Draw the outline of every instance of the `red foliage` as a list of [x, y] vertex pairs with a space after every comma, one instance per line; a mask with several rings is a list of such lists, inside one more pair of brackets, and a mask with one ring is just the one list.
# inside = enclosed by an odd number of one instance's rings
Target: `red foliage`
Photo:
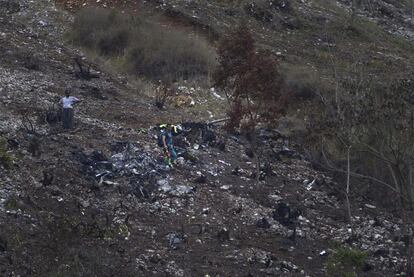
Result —
[[222, 41], [218, 50], [220, 65], [214, 75], [216, 85], [226, 91], [230, 102], [230, 110], [229, 112], [230, 120], [227, 127], [233, 129], [242, 125], [249, 126], [254, 128], [258, 122], [273, 122], [283, 114], [289, 98], [285, 88], [285, 81], [279, 71], [278, 62], [270, 51], [264, 50], [255, 51], [254, 41], [251, 35], [244, 26], [240, 26], [236, 31]]

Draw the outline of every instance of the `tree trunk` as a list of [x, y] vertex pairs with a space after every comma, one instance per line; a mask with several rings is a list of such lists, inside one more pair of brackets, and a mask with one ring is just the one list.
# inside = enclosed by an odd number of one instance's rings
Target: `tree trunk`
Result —
[[351, 19], [350, 26], [353, 27], [354, 27], [355, 20], [357, 11], [357, 0], [352, 0], [351, 5]]
[[408, 211], [404, 211], [403, 215], [404, 215], [404, 223], [407, 227], [406, 228], [407, 235], [409, 239], [407, 247], [407, 276], [414, 276], [414, 241], [413, 218], [414, 214], [413, 209], [414, 191], [413, 186], [413, 166], [411, 162], [408, 165], [409, 182], [407, 190], [409, 195], [408, 196]]
[[351, 211], [351, 207], [349, 198], [350, 188], [350, 154], [351, 146], [348, 146], [347, 153], [347, 174], [346, 193], [346, 198], [348, 215], [348, 219], [351, 226], [352, 234], [353, 232], [352, 215]]
[[409, 210], [412, 211], [414, 210], [413, 201], [414, 203], [414, 191], [413, 174], [413, 166], [411, 162], [409, 162], [407, 166], [408, 166], [409, 181], [407, 191], [408, 192]]

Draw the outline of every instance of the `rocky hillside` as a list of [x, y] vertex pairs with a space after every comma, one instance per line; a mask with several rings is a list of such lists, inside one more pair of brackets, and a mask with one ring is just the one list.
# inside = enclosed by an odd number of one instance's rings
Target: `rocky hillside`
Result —
[[[181, 87], [197, 100], [191, 109], [168, 108], [160, 112], [153, 104], [153, 100], [125, 76], [108, 72], [103, 66], [95, 64], [80, 51], [64, 43], [64, 34], [73, 19], [71, 13], [62, 8], [77, 9], [89, 1], [58, 1], [57, 7], [52, 0], [0, 0], [0, 276], [321, 276], [355, 272], [360, 276], [404, 276], [406, 261], [405, 245], [408, 239], [403, 236], [401, 220], [381, 208], [364, 195], [353, 195], [352, 203], [354, 226], [348, 225], [342, 184], [327, 173], [315, 170], [300, 151], [300, 147], [279, 132], [262, 129], [259, 137], [265, 148], [259, 181], [256, 185], [256, 171], [247, 145], [241, 137], [227, 135], [217, 127], [205, 124], [211, 113], [193, 110], [202, 108], [207, 93], [219, 107], [225, 99], [213, 90], [199, 92], [199, 88]], [[177, 1], [137, 3], [165, 11], [167, 18], [177, 20], [183, 25], [199, 26], [213, 38], [220, 36], [236, 22], [236, 18], [249, 16], [252, 29], [263, 30], [256, 33], [264, 47], [271, 47], [286, 65], [306, 65], [321, 71], [324, 57], [318, 49], [337, 42], [314, 36], [316, 30], [327, 22], [329, 34], [334, 34], [336, 26], [329, 30], [330, 22], [338, 23], [342, 13], [348, 10], [349, 0], [327, 4], [323, 1], [292, 1], [292, 9], [288, 1], [261, 1], [259, 6], [243, 0], [226, 7], [223, 1]], [[382, 45], [364, 32], [352, 40], [348, 37], [334, 38], [350, 43], [347, 48], [342, 45], [332, 50], [343, 54], [340, 60], [346, 60], [346, 49], [364, 41], [364, 47], [374, 47], [370, 53], [391, 66], [409, 67], [413, 53], [411, 44], [413, 20], [404, 8], [384, 1], [371, 1], [383, 5], [377, 9], [362, 8], [358, 13], [384, 25], [386, 32], [374, 26]], [[157, 122], [166, 121], [184, 123], [185, 131], [178, 141], [179, 162], [174, 171], [164, 167], [152, 128]], [[83, 101], [76, 109], [76, 128], [70, 132], [64, 131], [54, 117], [55, 105], [68, 85]], [[89, 2], [105, 6], [118, 5], [134, 10], [137, 1], [102, 1]], [[86, 67], [90, 66], [91, 79], [80, 74], [74, 59], [80, 57]], [[388, 32], [403, 34], [408, 39], [391, 37]], [[338, 13], [323, 12], [330, 7]]]

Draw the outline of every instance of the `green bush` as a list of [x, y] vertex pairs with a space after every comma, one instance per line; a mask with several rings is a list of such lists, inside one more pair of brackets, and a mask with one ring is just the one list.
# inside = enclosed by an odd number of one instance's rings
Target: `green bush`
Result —
[[170, 81], [181, 78], [188, 79], [208, 74], [211, 68], [215, 66], [216, 60], [215, 52], [205, 39], [195, 36], [191, 36], [181, 31], [164, 27], [153, 20], [143, 17], [136, 17], [123, 15], [114, 10], [90, 8], [80, 11], [76, 16], [74, 23], [68, 37], [74, 44], [96, 52], [100, 55], [119, 60], [122, 69], [132, 74], [147, 77], [154, 80]]
[[0, 166], [1, 166], [6, 169], [10, 169], [12, 167], [13, 161], [12, 157], [11, 156], [7, 151], [7, 143], [5, 139], [0, 138]]
[[17, 210], [18, 208], [18, 204], [17, 200], [15, 196], [13, 196], [9, 198], [5, 201], [4, 206], [7, 210]]
[[366, 261], [367, 253], [357, 249], [348, 248], [344, 247], [338, 247], [332, 256], [328, 260], [326, 265], [327, 267], [327, 276], [353, 277], [358, 275], [356, 273], [362, 269]]

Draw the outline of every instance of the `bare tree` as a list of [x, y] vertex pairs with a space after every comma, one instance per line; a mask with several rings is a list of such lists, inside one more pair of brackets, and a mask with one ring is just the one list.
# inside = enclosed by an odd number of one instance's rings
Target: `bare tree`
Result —
[[[342, 170], [340, 165], [335, 165], [331, 162], [326, 164], [327, 168], [346, 174], [346, 195], [349, 217], [351, 218], [349, 197], [351, 176], [367, 179], [385, 185], [396, 193], [403, 222], [403, 231], [409, 239], [407, 243], [407, 273], [413, 274], [413, 244], [414, 194], [413, 178], [414, 148], [412, 141], [414, 133], [414, 102], [412, 98], [412, 86], [410, 81], [414, 76], [412, 72], [403, 75], [399, 73], [395, 74], [389, 72], [387, 80], [372, 80], [364, 69], [361, 62], [356, 62], [353, 71], [349, 71], [341, 80], [342, 93], [340, 97], [340, 108], [335, 110], [329, 119], [324, 122], [343, 146], [346, 164]], [[357, 160], [362, 165], [361, 169], [365, 174], [358, 174], [350, 170], [350, 163], [352, 159]], [[375, 161], [374, 166], [379, 168], [377, 176], [373, 172], [371, 168], [363, 163], [369, 158]], [[337, 103], [333, 103], [334, 110]], [[352, 148], [354, 155], [350, 155]]]

